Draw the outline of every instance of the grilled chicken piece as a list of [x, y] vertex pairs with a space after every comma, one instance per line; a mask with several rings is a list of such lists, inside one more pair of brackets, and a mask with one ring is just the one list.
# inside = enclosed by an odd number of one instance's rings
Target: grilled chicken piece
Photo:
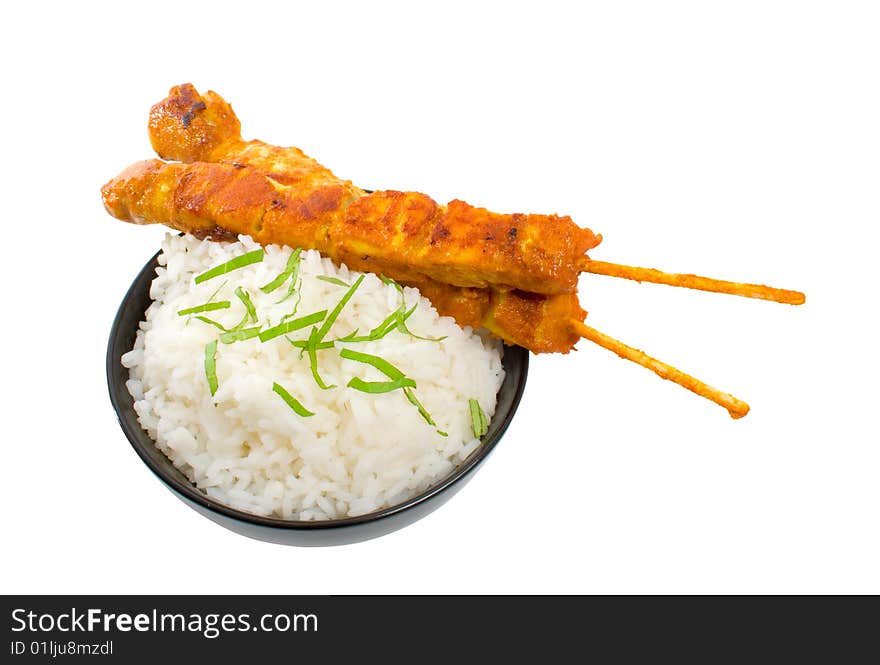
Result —
[[422, 275], [453, 286], [472, 287], [498, 286], [545, 294], [575, 293], [585, 253], [600, 243], [601, 237], [574, 224], [570, 218], [551, 215], [499, 214], [455, 200], [443, 207], [423, 193], [390, 191], [367, 193], [340, 178], [295, 147], [278, 147], [257, 140], [245, 141], [241, 138], [240, 123], [229, 104], [212, 90], [201, 96], [190, 83], [172, 88], [168, 97], [154, 106], [150, 111], [149, 130], [152, 145], [161, 158], [186, 162], [211, 162], [236, 166], [249, 166], [269, 176], [278, 185], [310, 193], [315, 214], [327, 212], [329, 206], [336, 206], [350, 241], [342, 251], [372, 258], [387, 266], [394, 265], [398, 274]]
[[379, 257], [360, 253], [358, 236], [350, 235], [348, 218], [342, 205], [347, 193], [343, 184], [329, 184], [310, 189], [283, 185], [248, 166], [217, 163], [168, 163], [154, 159], [134, 164], [102, 188], [105, 207], [117, 219], [142, 224], [161, 223], [178, 230], [217, 240], [234, 239], [239, 234], [247, 234], [262, 245], [277, 244], [315, 249], [353, 269], [381, 273], [418, 288], [442, 314], [453, 316], [461, 326], [484, 327], [507, 343], [520, 345], [537, 353], [571, 351], [579, 337], [570, 324], [572, 319], [583, 320], [586, 314], [580, 307], [576, 293], [546, 296], [498, 287], [488, 288], [456, 287], [429, 278], [395, 262], [386, 263]]

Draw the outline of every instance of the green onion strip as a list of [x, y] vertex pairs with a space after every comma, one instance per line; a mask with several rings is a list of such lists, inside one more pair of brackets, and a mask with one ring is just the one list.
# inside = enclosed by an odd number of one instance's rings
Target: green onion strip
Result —
[[380, 279], [387, 285], [390, 285], [396, 288], [401, 295], [403, 295], [403, 287], [397, 282], [391, 278], [384, 275], [379, 275]]
[[231, 305], [230, 301], [220, 301], [218, 302], [209, 302], [189, 308], [180, 310], [177, 312], [179, 316], [185, 316], [191, 314], [218, 310], [223, 309], [228, 309]]
[[269, 294], [281, 286], [292, 276], [295, 283], [298, 273], [302, 248], [296, 248], [289, 256], [285, 270], [268, 283], [259, 289], [265, 293]]
[[415, 406], [422, 417], [429, 425], [435, 428], [440, 435], [448, 437], [448, 434], [438, 429], [436, 423], [428, 412], [416, 397], [412, 389], [417, 387], [415, 381], [407, 377], [397, 368], [381, 357], [352, 350], [347, 348], [340, 351], [340, 356], [347, 359], [371, 365], [393, 380], [388, 382], [366, 382], [356, 377], [349, 381], [348, 386], [359, 391], [374, 394], [388, 392], [398, 389], [402, 389], [408, 401]]
[[317, 357], [316, 352], [320, 343], [322, 342], [344, 307], [353, 296], [355, 292], [364, 279], [363, 273], [348, 290], [330, 313], [324, 320], [320, 328], [314, 328], [309, 336], [307, 345], [305, 350], [308, 354], [310, 363], [310, 370], [317, 384], [323, 389], [328, 389], [336, 386], [334, 385], [327, 385], [320, 376], [317, 365]]
[[400, 370], [381, 357], [352, 350], [352, 349], [341, 349], [340, 356], [343, 358], [371, 365], [390, 378], [394, 380], [406, 377]]
[[472, 429], [475, 437], [479, 438], [486, 434], [488, 430], [488, 421], [486, 416], [479, 403], [476, 399], [469, 399], [469, 406], [472, 424]]
[[318, 275], [320, 276], [315, 277], [319, 280], [327, 282], [335, 285], [342, 286], [347, 288], [351, 285], [338, 278], [330, 276]]
[[287, 300], [293, 295], [296, 290], [297, 282], [295, 276], [290, 282], [287, 293], [280, 300], [276, 301], [276, 304], [281, 304]]
[[257, 316], [255, 308], [248, 292], [239, 285], [235, 290], [235, 294], [242, 302], [246, 309], [247, 318], [253, 323], [257, 323]]
[[336, 340], [342, 342], [362, 342], [375, 341], [384, 337], [400, 326], [405, 324], [406, 319], [415, 311], [416, 306], [407, 311], [405, 308], [405, 302], [401, 301], [401, 305], [367, 335], [357, 336], [357, 330], [356, 330], [344, 337]]
[[315, 327], [311, 332], [306, 345], [305, 350], [308, 354], [310, 370], [317, 385], [322, 389], [326, 390], [336, 387], [336, 384], [327, 385], [323, 380], [318, 371], [317, 358], [316, 352], [320, 343], [318, 336], [319, 330]]
[[314, 415], [314, 413], [309, 411], [281, 385], [276, 382], [273, 385], [273, 391], [281, 397], [296, 414], [302, 417], [309, 417]]
[[265, 342], [278, 336], [301, 329], [320, 322], [327, 316], [327, 310], [323, 310], [303, 317], [282, 323], [259, 333], [260, 342]]
[[[372, 337], [368, 339], [361, 338], [353, 341], [370, 341], [381, 338], [396, 329], [413, 338], [425, 341], [435, 342], [439, 342], [447, 338], [445, 336], [434, 338], [421, 336], [417, 335], [410, 330], [406, 324], [406, 320], [410, 317], [417, 307], [415, 304], [410, 310], [405, 310], [405, 302], [402, 302], [398, 310], [389, 317], [385, 323], [390, 326], [385, 328], [378, 337]], [[404, 290], [402, 286], [394, 280], [383, 275], [379, 275], [380, 279], [387, 285], [393, 286], [404, 299]]]
[[[291, 340], [290, 338], [286, 337], [289, 343], [294, 347], [302, 350], [303, 351], [307, 349], [309, 345], [308, 340]], [[325, 350], [334, 348], [335, 344], [335, 341], [322, 341], [315, 345], [316, 350]]]
[[291, 318], [296, 316], [298, 308], [302, 298], [301, 292], [300, 292], [295, 303], [291, 312], [282, 316], [280, 323], [282, 323]]
[[391, 392], [398, 389], [415, 388], [417, 384], [413, 380], [407, 377], [385, 382], [370, 382], [364, 381], [358, 377], [354, 377], [348, 382], [347, 386], [359, 391], [372, 394], [377, 394]]
[[318, 337], [317, 341], [321, 341], [335, 322], [342, 310], [351, 298], [364, 279], [363, 273], [348, 290], [324, 321], [318, 332]]
[[436, 428], [437, 425], [429, 413], [416, 397], [411, 388], [404, 388], [403, 391], [408, 400], [415, 406], [422, 417], [428, 424], [436, 429], [437, 433], [445, 437], [449, 434]]
[[260, 326], [252, 327], [251, 328], [239, 329], [228, 331], [220, 335], [219, 341], [225, 344], [230, 344], [234, 342], [246, 340], [259, 336], [260, 332]]
[[209, 298], [207, 302], [212, 302], [214, 299], [218, 294], [228, 283], [228, 279], [222, 282], [212, 294]]
[[296, 290], [298, 277], [300, 268], [300, 256], [301, 250], [293, 252], [295, 253], [291, 257], [291, 261], [293, 261], [293, 267], [290, 273], [290, 284], [287, 293], [275, 304], [279, 304], [284, 302], [290, 298]]
[[219, 329], [223, 332], [228, 332], [228, 329], [218, 322], [214, 320], [207, 317], [200, 316], [193, 317], [198, 320], [213, 326]]
[[261, 262], [264, 257], [264, 249], [258, 249], [239, 256], [224, 263], [214, 267], [199, 275], [195, 279], [195, 283], [199, 284], [203, 282], [232, 271], [249, 265]]
[[[413, 338], [424, 341], [435, 342], [440, 342], [446, 339], [447, 336], [436, 338], [421, 336], [415, 334], [408, 328], [405, 322], [409, 315], [408, 315], [398, 323], [397, 328], [402, 332]], [[411, 314], [412, 310], [408, 313]], [[413, 309], [415, 309], [415, 305]]]
[[340, 353], [341, 357], [347, 359], [371, 365], [393, 380], [388, 382], [367, 382], [357, 377], [352, 378], [347, 385], [362, 392], [376, 394], [389, 392], [399, 389], [416, 387], [415, 381], [405, 376], [401, 371], [379, 356], [359, 352], [349, 349], [343, 349]]
[[[227, 330], [222, 324], [207, 317], [201, 316], [197, 316], [193, 318], [218, 328], [225, 333]], [[211, 295], [208, 299], [206, 303], [212, 303], [214, 299], [218, 294], [227, 284], [229, 280], [224, 280]], [[188, 325], [191, 319], [187, 319], [186, 325]]]
[[216, 362], [217, 340], [213, 340], [206, 345], [204, 363], [206, 376], [211, 395], [215, 394], [219, 386], [216, 370]]

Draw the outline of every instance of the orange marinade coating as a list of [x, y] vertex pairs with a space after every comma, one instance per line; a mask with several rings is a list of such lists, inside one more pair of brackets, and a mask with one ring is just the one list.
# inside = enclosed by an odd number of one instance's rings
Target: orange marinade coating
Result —
[[279, 184], [312, 191], [327, 187], [342, 187], [341, 205], [345, 211], [346, 230], [351, 239], [348, 248], [392, 266], [456, 286], [471, 287], [499, 286], [543, 294], [576, 293], [581, 260], [586, 252], [598, 244], [602, 237], [575, 225], [568, 216], [496, 213], [455, 200], [443, 207], [423, 193], [390, 191], [367, 194], [348, 181], [342, 180], [297, 148], [273, 146], [257, 140], [243, 141], [240, 122], [229, 104], [213, 90], [202, 95], [190, 84], [172, 87], [168, 97], [152, 107], [149, 120], [150, 141], [160, 158], [190, 162], [204, 161], [249, 166], [268, 175]]
[[[167, 163], [154, 159], [134, 164], [101, 188], [105, 207], [116, 218], [139, 224], [161, 223], [181, 231], [218, 240], [234, 240], [238, 234], [248, 234], [261, 244], [279, 244], [316, 249], [353, 269], [382, 273], [420, 289], [442, 315], [453, 316], [461, 326], [484, 327], [509, 344], [517, 344], [536, 352], [570, 352], [578, 338], [569, 324], [572, 317], [582, 320], [586, 313], [580, 308], [576, 294], [545, 296], [501, 289], [454, 287], [423, 276], [402, 274], [374, 259], [351, 250], [340, 252], [340, 248], [346, 248], [345, 223], [339, 205], [347, 194], [341, 185], [322, 186], [310, 191], [283, 185], [248, 167], [198, 162], [193, 164]], [[332, 242], [341, 233], [340, 242]]]

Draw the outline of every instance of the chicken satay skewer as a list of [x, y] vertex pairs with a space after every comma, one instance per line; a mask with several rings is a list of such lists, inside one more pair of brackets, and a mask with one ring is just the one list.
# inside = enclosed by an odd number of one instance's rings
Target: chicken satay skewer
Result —
[[[374, 217], [379, 210], [409, 208], [408, 215], [414, 218], [438, 207], [429, 197], [415, 192], [369, 193], [340, 178], [297, 148], [275, 146], [258, 140], [244, 141], [241, 135], [241, 123], [230, 105], [217, 93], [210, 91], [200, 94], [190, 83], [172, 87], [167, 97], [152, 107], [149, 119], [150, 142], [162, 158], [190, 163], [198, 161], [232, 164], [256, 169], [278, 184], [313, 192], [324, 187], [338, 188], [337, 198], [345, 207], [363, 198], [357, 206], [361, 216]], [[747, 284], [592, 260], [583, 254], [602, 239], [587, 230], [574, 227], [569, 218], [541, 217], [538, 228], [552, 221], [553, 232], [536, 244], [540, 246], [564, 238], [555, 248], [572, 260], [554, 263], [553, 279], [532, 280], [519, 275], [506, 274], [507, 278], [519, 278], [520, 283], [507, 282], [508, 286], [546, 294], [575, 291], [578, 271], [755, 298], [791, 304], [803, 304], [803, 293], [754, 284]], [[518, 256], [539, 271], [546, 267], [544, 261], [517, 251], [518, 236], [536, 233], [534, 223], [520, 229], [529, 216], [496, 214], [456, 201], [444, 210], [457, 222], [435, 227], [431, 242], [443, 241], [450, 232], [461, 236], [451, 240], [452, 256], [457, 257], [468, 251], [462, 241], [478, 239], [481, 260], [487, 261], [485, 240], [503, 238], [507, 241], [495, 248], [497, 268], [505, 265], [511, 256]], [[461, 278], [461, 271], [451, 270], [427, 275], [445, 281]], [[458, 286], [488, 286], [479, 278], [473, 283]], [[429, 261], [450, 259], [442, 254]], [[384, 220], [375, 219], [374, 223], [393, 219], [394, 212]], [[471, 261], [467, 267], [471, 272], [476, 268]], [[410, 220], [402, 229], [413, 226]], [[555, 274], [560, 269], [567, 277]], [[469, 225], [474, 228], [461, 234]], [[536, 222], [540, 216], [531, 216]]]
[[500, 287], [547, 295], [577, 293], [578, 259], [601, 242], [601, 236], [575, 224], [569, 216], [533, 214], [501, 214], [454, 199], [443, 206], [422, 192], [386, 190], [368, 192], [339, 177], [297, 148], [276, 146], [257, 140], [242, 140], [240, 122], [228, 102], [211, 90], [202, 95], [190, 84], [173, 87], [168, 97], [152, 107], [149, 119], [149, 134], [152, 145], [161, 159], [178, 160], [186, 164], [209, 163], [227, 168], [252, 169], [264, 175], [275, 190], [292, 192], [303, 201], [301, 217], [338, 216], [355, 255], [367, 255], [405, 271], [458, 287]]
[[[442, 312], [453, 315], [461, 325], [484, 326], [509, 343], [520, 344], [536, 352], [569, 351], [579, 337], [568, 326], [569, 318], [584, 318], [575, 294], [539, 295], [500, 287], [487, 289], [465, 288], [437, 281], [410, 268], [404, 259], [411, 236], [397, 231], [408, 226], [413, 209], [402, 205], [407, 195], [398, 192], [401, 204], [393, 215], [380, 211], [376, 217], [369, 214], [351, 215], [340, 212], [342, 188], [331, 184], [307, 190], [278, 184], [261, 170], [222, 163], [168, 163], [149, 159], [131, 167], [103, 187], [105, 206], [116, 218], [141, 223], [163, 223], [186, 232], [232, 238], [243, 232], [263, 244], [275, 243], [316, 249], [357, 271], [380, 272], [425, 290]], [[720, 290], [741, 295], [785, 298], [792, 302], [803, 302], [803, 294], [764, 287], [603, 263], [634, 277], [644, 277], [671, 284], [695, 286], [712, 291]]]
[[580, 337], [568, 326], [569, 319], [586, 317], [575, 293], [548, 296], [495, 287], [467, 288], [440, 282], [410, 270], [394, 257], [393, 237], [370, 233], [370, 228], [349, 230], [346, 219], [337, 214], [339, 189], [333, 185], [306, 192], [278, 185], [258, 170], [217, 163], [166, 163], [159, 160], [147, 160], [131, 166], [101, 189], [106, 210], [118, 219], [139, 224], [161, 223], [180, 231], [217, 240], [233, 240], [244, 233], [263, 245], [277, 244], [318, 250], [338, 263], [345, 263], [351, 269], [382, 274], [420, 289], [443, 315], [453, 316], [461, 326], [484, 327], [509, 344], [517, 344], [538, 353], [571, 351]]
[[[742, 417], [749, 410], [745, 403], [586, 325], [574, 291], [579, 271], [797, 304], [804, 302], [803, 293], [591, 260], [584, 254], [602, 238], [557, 216], [500, 215], [456, 201], [440, 207], [425, 195], [414, 192], [366, 192], [339, 178], [296, 148], [283, 148], [241, 138], [239, 122], [230, 106], [216, 93], [199, 94], [190, 84], [174, 88], [168, 98], [151, 109], [150, 139], [160, 156], [193, 164], [194, 171], [179, 174], [187, 184], [193, 175], [200, 191], [178, 192], [170, 202], [166, 186], [147, 192], [124, 186], [104, 202], [115, 216], [141, 223], [161, 221], [190, 232], [223, 236], [245, 231], [260, 241], [312, 246], [364, 271], [385, 271], [432, 293], [438, 307], [466, 325], [483, 325], [507, 342], [524, 345], [536, 352], [569, 351], [580, 336], [724, 406], [733, 417]], [[263, 173], [270, 188], [247, 176], [250, 186], [225, 188], [235, 178], [221, 166], [205, 180], [196, 174], [211, 163]], [[238, 227], [249, 218], [256, 233]], [[553, 229], [552, 237], [546, 237], [547, 226]], [[290, 203], [294, 208], [279, 215]], [[471, 257], [468, 248], [480, 251]]]
[[750, 408], [748, 404], [729, 394], [723, 392], [676, 368], [589, 326], [575, 318], [570, 321], [573, 330], [583, 338], [613, 352], [622, 358], [633, 362], [652, 371], [663, 379], [671, 381], [692, 392], [725, 408], [733, 419], [741, 418], [747, 414]]
[[641, 282], [654, 283], [765, 300], [792, 305], [802, 305], [805, 301], [805, 295], [800, 292], [755, 284], [734, 282], [690, 274], [670, 273], [651, 268], [646, 268], [593, 260], [585, 256], [580, 265], [581, 270], [588, 273], [621, 278]]
[[[357, 252], [345, 253], [345, 237], [333, 242], [335, 222], [315, 215], [304, 216], [301, 208], [309, 199], [288, 190], [278, 190], [264, 175], [249, 169], [239, 170], [230, 165], [204, 163], [184, 164], [150, 160], [133, 165], [101, 190], [107, 210], [117, 218], [136, 223], [162, 223], [186, 232], [223, 239], [234, 239], [238, 233], [247, 233], [260, 243], [314, 247], [355, 269], [381, 272], [394, 266], [364, 260]], [[463, 325], [483, 326], [509, 343], [525, 346], [535, 352], [569, 351], [580, 336], [592, 341], [726, 407], [734, 417], [741, 417], [748, 409], [743, 403], [678, 370], [581, 323], [587, 313], [579, 306], [577, 294], [541, 295], [502, 289], [465, 289], [418, 278], [415, 285], [426, 290], [440, 312], [452, 315]], [[411, 276], [390, 270], [390, 276], [406, 281]]]

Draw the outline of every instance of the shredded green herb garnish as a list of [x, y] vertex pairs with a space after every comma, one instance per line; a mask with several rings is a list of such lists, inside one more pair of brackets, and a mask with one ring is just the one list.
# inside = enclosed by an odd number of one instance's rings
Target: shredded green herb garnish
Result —
[[336, 340], [342, 342], [361, 342], [374, 341], [383, 337], [393, 330], [395, 322], [398, 316], [397, 312], [394, 312], [367, 335], [357, 336], [357, 329], [344, 337]]
[[440, 436], [448, 436], [448, 433], [445, 432], [438, 429], [436, 423], [424, 407], [416, 397], [411, 388], [404, 388], [403, 392], [411, 404], [415, 406], [422, 417], [430, 426], [434, 427]]
[[293, 277], [293, 284], [295, 284], [298, 274], [302, 249], [298, 248], [293, 250], [288, 259], [285, 270], [283, 271], [271, 281], [267, 284], [261, 287], [260, 290], [267, 294], [272, 292], [284, 284], [288, 278]]
[[289, 313], [283, 316], [282, 317], [280, 322], [282, 323], [296, 315], [298, 308], [302, 298], [301, 292], [300, 292], [294, 305], [293, 310]]
[[282, 323], [276, 326], [263, 331], [259, 335], [261, 342], [265, 342], [278, 336], [301, 329], [313, 324], [318, 323], [325, 319], [328, 311], [322, 310], [293, 320]]
[[343, 342], [362, 341], [362, 338], [357, 337], [358, 330], [360, 329], [356, 329], [347, 335], [341, 338], [338, 338], [334, 341]]
[[438, 338], [425, 337], [414, 334], [406, 325], [406, 321], [415, 310], [417, 306], [413, 306], [399, 322], [396, 327], [403, 333], [413, 338], [425, 341], [435, 342], [439, 342], [447, 338], [447, 336], [443, 336]]
[[273, 383], [273, 391], [279, 395], [296, 414], [302, 417], [314, 416], [314, 413], [309, 411], [295, 398], [284, 388], [276, 382], [277, 383]]
[[313, 328], [307, 342], [305, 350], [308, 354], [311, 373], [318, 386], [322, 389], [326, 390], [336, 387], [336, 384], [326, 385], [318, 372], [317, 357], [316, 353], [318, 346], [321, 342], [319, 338], [320, 331], [316, 328]]
[[223, 332], [228, 332], [228, 329], [218, 322], [211, 319], [207, 317], [201, 316], [196, 316], [194, 318], [217, 328]]
[[324, 321], [318, 332], [317, 342], [321, 341], [332, 326], [344, 307], [351, 298], [364, 279], [363, 273], [348, 290]]
[[[429, 425], [436, 428], [436, 424], [412, 391], [416, 387], [416, 382], [403, 374], [400, 370], [381, 357], [348, 349], [342, 349], [340, 353], [341, 357], [371, 365], [393, 380], [385, 382], [367, 382], [356, 377], [349, 380], [348, 386], [363, 392], [376, 394], [390, 392], [398, 389], [402, 389], [407, 398], [416, 408]], [[449, 436], [446, 432], [437, 429], [438, 433], [443, 436]]]
[[228, 279], [223, 281], [221, 285], [217, 287], [217, 288], [208, 299], [207, 302], [212, 302], [217, 295], [228, 283]]
[[357, 330], [343, 338], [336, 340], [343, 342], [361, 342], [374, 341], [382, 338], [403, 324], [408, 317], [412, 314], [416, 307], [415, 305], [410, 311], [405, 311], [405, 303], [402, 302], [400, 307], [389, 315], [386, 319], [375, 328], [371, 330], [369, 334], [361, 336], [356, 336]]
[[383, 275], [379, 275], [380, 279], [386, 284], [392, 286], [397, 289], [402, 298], [401, 305], [380, 324], [367, 335], [356, 337], [352, 334], [346, 338], [342, 338], [338, 341], [353, 342], [359, 342], [374, 341], [382, 338], [395, 330], [399, 330], [403, 333], [413, 338], [425, 341], [438, 342], [445, 340], [446, 336], [435, 338], [419, 336], [412, 332], [406, 324], [406, 320], [417, 310], [417, 305], [414, 305], [407, 311], [406, 304], [403, 298], [404, 291], [402, 286], [394, 280]]
[[239, 298], [246, 308], [247, 316], [253, 323], [257, 323], [257, 316], [255, 308], [248, 292], [239, 285], [235, 290], [235, 295]]
[[[286, 337], [289, 343], [294, 347], [302, 350], [306, 350], [309, 344], [308, 340], [292, 340]], [[335, 345], [335, 341], [324, 341], [316, 344], [316, 350], [324, 350], [334, 348]]]
[[181, 316], [203, 312], [225, 309], [229, 308], [231, 305], [230, 301], [222, 301], [218, 302], [208, 302], [201, 305], [185, 309], [178, 311], [178, 315]]
[[282, 303], [289, 299], [296, 291], [297, 282], [295, 278], [290, 280], [291, 281], [286, 294], [280, 300], [276, 301], [276, 305]]
[[469, 406], [472, 423], [472, 429], [475, 437], [479, 438], [486, 434], [488, 430], [488, 421], [486, 416], [479, 403], [476, 399], [469, 399]]
[[284, 302], [292, 296], [296, 289], [298, 282], [298, 278], [300, 267], [300, 253], [297, 251], [293, 269], [290, 275], [290, 283], [287, 291], [284, 297], [281, 298], [276, 304]]
[[[366, 382], [356, 377], [350, 380], [347, 386], [368, 393], [382, 393], [402, 389], [408, 401], [415, 406], [424, 420], [442, 436], [448, 436], [448, 433], [439, 430], [434, 420], [416, 397], [412, 389], [417, 387], [415, 381], [407, 377], [397, 368], [381, 357], [345, 348], [340, 351], [340, 357], [368, 364], [374, 367], [393, 380], [386, 382]], [[399, 309], [397, 313], [397, 322], [389, 329], [394, 329], [400, 322], [404, 321], [414, 311], [415, 307], [401, 314]], [[351, 339], [357, 339], [352, 334]]]
[[378, 328], [370, 332], [371, 339], [380, 339], [392, 332], [405, 322], [405, 321], [412, 313], [417, 306], [413, 306], [412, 310], [406, 311], [405, 306], [405, 302], [401, 302], [400, 307], [382, 322]]
[[243, 304], [246, 310], [244, 315], [238, 323], [226, 332], [241, 331], [248, 322], [257, 323], [257, 314], [255, 308], [248, 292], [239, 285], [235, 290], [235, 294]]
[[258, 249], [239, 256], [224, 263], [214, 267], [199, 275], [195, 279], [195, 283], [198, 284], [218, 276], [255, 263], [261, 262], [264, 257], [264, 249]]
[[402, 296], [403, 293], [403, 287], [398, 283], [394, 280], [390, 278], [383, 275], [379, 275], [380, 278], [386, 285], [390, 285], [395, 287]]
[[[437, 338], [425, 337], [414, 334], [407, 326], [405, 322], [417, 307], [413, 305], [413, 308], [400, 320], [396, 326], [401, 332], [413, 338], [425, 341], [438, 342], [446, 339], [446, 336]], [[402, 286], [394, 280], [383, 275], [380, 275], [380, 279], [386, 284], [394, 286], [403, 297], [404, 290]]]
[[413, 338], [418, 339], [423, 341], [434, 342], [440, 342], [446, 339], [448, 336], [444, 336], [437, 338], [426, 337], [417, 335], [410, 330], [406, 325], [405, 322], [401, 322], [398, 328], [405, 334]]
[[[378, 356], [359, 352], [351, 349], [342, 349], [339, 355], [343, 358], [371, 365], [387, 376], [392, 380], [396, 380], [405, 378], [404, 373], [384, 359]], [[411, 387], [416, 387], [414, 381]]]
[[216, 370], [216, 353], [218, 344], [217, 340], [213, 340], [206, 345], [205, 350], [205, 356], [204, 363], [206, 376], [211, 395], [215, 394], [219, 386]]
[[[302, 296], [300, 292], [292, 312], [282, 317], [280, 324], [261, 332], [260, 325], [244, 329], [247, 322], [258, 323], [257, 311], [250, 294], [240, 286], [236, 287], [235, 294], [245, 307], [246, 312], [241, 322], [231, 329], [205, 316], [193, 317], [218, 329], [223, 333], [205, 346], [204, 359], [205, 373], [211, 395], [215, 395], [219, 387], [216, 363], [218, 343], [228, 344], [257, 337], [263, 342], [309, 326], [314, 326], [306, 340], [285, 339], [294, 347], [308, 354], [310, 370], [315, 381], [322, 390], [337, 387], [325, 383], [318, 372], [317, 351], [335, 348], [336, 342], [377, 341], [397, 329], [414, 338], [430, 341], [440, 341], [446, 337], [431, 338], [414, 335], [405, 323], [418, 307], [406, 308], [403, 287], [394, 280], [384, 276], [379, 276], [385, 284], [394, 286], [401, 295], [401, 305], [368, 334], [359, 336], [357, 329], [344, 337], [334, 340], [324, 340], [327, 334], [364, 279], [363, 274], [351, 285], [336, 277], [320, 275], [318, 279], [349, 289], [329, 313], [325, 310], [291, 320], [296, 315]], [[369, 394], [379, 394], [400, 390], [428, 424], [436, 429], [436, 423], [415, 395], [416, 382], [396, 367], [381, 357], [344, 348], [339, 352], [342, 358], [371, 365], [391, 380], [385, 381], [366, 381], [356, 376], [348, 382], [347, 387]], [[289, 299], [296, 291], [302, 249], [295, 249], [288, 259], [286, 268], [260, 290], [270, 294], [291, 280], [287, 293], [277, 304]], [[258, 249], [214, 267], [194, 278], [196, 284], [264, 260], [264, 250]], [[225, 280], [205, 304], [178, 311], [181, 316], [230, 308], [230, 301], [213, 302], [214, 298], [229, 281]], [[471, 399], [469, 405], [474, 435], [480, 437], [488, 431], [488, 421], [477, 400]], [[314, 415], [278, 383], [273, 383], [273, 389], [298, 416], [307, 417]], [[441, 436], [449, 435], [437, 429]]]
[[320, 276], [315, 277], [320, 280], [340, 286], [346, 287], [350, 287], [350, 284], [338, 278], [330, 276], [318, 275]]
[[316, 352], [319, 344], [323, 341], [327, 333], [347, 303], [352, 297], [364, 278], [363, 273], [348, 290], [330, 313], [324, 320], [320, 328], [313, 329], [308, 339], [308, 343], [305, 350], [308, 354], [310, 363], [310, 370], [317, 384], [323, 389], [328, 389], [336, 386], [334, 385], [327, 386], [319, 375], [317, 364], [317, 356]]
[[353, 377], [348, 383], [348, 387], [367, 393], [376, 394], [391, 392], [403, 388], [413, 388], [417, 386], [412, 379], [405, 377], [385, 382], [367, 382], [357, 377]]
[[474, 436], [478, 437], [482, 436], [482, 421], [479, 415], [479, 405], [476, 399], [471, 398], [468, 402], [471, 419], [472, 429]]
[[225, 344], [230, 344], [237, 341], [241, 341], [257, 337], [260, 333], [260, 326], [229, 331], [220, 335], [219, 341]]
[[[218, 294], [226, 285], [229, 281], [224, 279], [223, 283], [218, 286], [208, 299], [206, 303], [212, 303], [214, 299]], [[205, 317], [198, 316], [193, 318], [195, 318], [209, 324], [219, 328], [224, 331], [227, 329], [217, 322]], [[188, 319], [185, 325], [188, 325], [191, 319]]]

